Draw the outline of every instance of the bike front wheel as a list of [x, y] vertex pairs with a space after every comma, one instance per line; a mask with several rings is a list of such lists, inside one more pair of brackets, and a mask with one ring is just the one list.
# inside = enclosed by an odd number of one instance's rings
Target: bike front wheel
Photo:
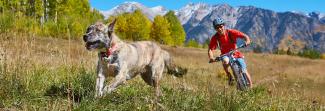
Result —
[[248, 89], [249, 85], [248, 87], [248, 80], [246, 74], [241, 71], [241, 68], [239, 64], [235, 62], [235, 63], [231, 65], [232, 71], [233, 71], [233, 75], [235, 76], [237, 84], [237, 88], [242, 91]]

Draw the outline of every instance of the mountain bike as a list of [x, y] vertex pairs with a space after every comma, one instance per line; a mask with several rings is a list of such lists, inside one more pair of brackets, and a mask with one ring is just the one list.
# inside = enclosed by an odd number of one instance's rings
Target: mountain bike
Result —
[[246, 45], [242, 44], [244, 45], [242, 45], [235, 49], [230, 51], [231, 52], [226, 53], [215, 58], [216, 62], [221, 61], [223, 61], [222, 57], [227, 56], [229, 59], [229, 64], [233, 72], [233, 74], [235, 77], [237, 84], [237, 89], [242, 90], [242, 91], [248, 89], [250, 84], [249, 85], [249, 81], [245, 72], [243, 71], [239, 62], [233, 55], [238, 49], [246, 47]]

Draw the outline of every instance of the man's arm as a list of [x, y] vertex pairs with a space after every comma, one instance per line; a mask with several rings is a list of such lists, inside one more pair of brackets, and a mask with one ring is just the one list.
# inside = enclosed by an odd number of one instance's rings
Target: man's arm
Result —
[[250, 37], [248, 35], [244, 34], [244, 37], [243, 35], [245, 42], [245, 44], [246, 46], [250, 44], [251, 42]]
[[250, 37], [244, 33], [238, 30], [234, 29], [230, 30], [229, 30], [232, 34], [233, 36], [238, 37], [245, 40], [245, 45], [249, 45], [251, 42]]
[[213, 35], [212, 37], [209, 44], [208, 55], [209, 59], [209, 63], [215, 62], [214, 59], [213, 55], [213, 51], [217, 48], [217, 41], [215, 37]]
[[215, 60], [213, 56], [213, 51], [215, 51], [209, 48], [208, 52], [209, 62], [210, 63], [215, 62]]

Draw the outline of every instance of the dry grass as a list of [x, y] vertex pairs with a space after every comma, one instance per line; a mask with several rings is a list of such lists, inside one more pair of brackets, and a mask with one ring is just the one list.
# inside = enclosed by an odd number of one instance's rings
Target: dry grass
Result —
[[[48, 87], [57, 82], [67, 78], [66, 76], [70, 77], [69, 72], [60, 72], [63, 67], [84, 67], [87, 71], [94, 72], [97, 58], [97, 53], [85, 51], [84, 44], [81, 40], [71, 40], [71, 41], [60, 39], [44, 38], [34, 37], [31, 35], [14, 35], [2, 34], [0, 40], [0, 65], [4, 66], [1, 73], [4, 74], [14, 74], [14, 76], [19, 78], [21, 76], [34, 77], [33, 70], [40, 68], [46, 69], [44, 74], [50, 73], [55, 75], [49, 75], [48, 80], [53, 80], [53, 83], [38, 83], [46, 85], [38, 86], [32, 82], [34, 78], [23, 79], [26, 83], [26, 89], [31, 90], [35, 89], [34, 93], [44, 93], [45, 89], [41, 87]], [[249, 53], [244, 53], [248, 63], [248, 67], [253, 79], [254, 87], [266, 87], [268, 93], [267, 97], [298, 97], [293, 99], [302, 100], [308, 104], [312, 104], [317, 103], [324, 107], [325, 97], [325, 74], [324, 72], [325, 60], [312, 60], [298, 57], [282, 55], [261, 54]], [[177, 91], [182, 95], [182, 91], [186, 91], [189, 95], [201, 94], [204, 96], [195, 96], [209, 102], [219, 91], [235, 90], [235, 88], [226, 85], [226, 78], [220, 63], [208, 64], [207, 49], [185, 48], [181, 47], [175, 48], [176, 47], [161, 46], [172, 54], [177, 65], [184, 67], [188, 69], [188, 74], [181, 78], [177, 78], [165, 75], [162, 83], [166, 90], [170, 88]], [[45, 110], [57, 108], [59, 104], [67, 104], [67, 100], [55, 99], [55, 101], [44, 103]], [[121, 87], [121, 89], [132, 90], [132, 85], [141, 85], [145, 84], [138, 76], [136, 79], [130, 80], [128, 84]], [[208, 110], [215, 109], [211, 105], [203, 108]], [[33, 107], [26, 105], [24, 109], [34, 109]], [[94, 101], [93, 105], [98, 104], [103, 104], [99, 101]], [[0, 95], [6, 94], [6, 91], [0, 91]], [[282, 104], [280, 101], [279, 103], [271, 103], [271, 106], [275, 104]], [[271, 100], [280, 100], [271, 98]], [[11, 99], [6, 102], [10, 103]], [[168, 97], [172, 95], [164, 95]], [[0, 79], [3, 78], [0, 74]], [[213, 104], [211, 103], [203, 103], [206, 104]], [[100, 106], [100, 108], [105, 106]]]
[[88, 52], [84, 50], [83, 46], [81, 41], [71, 40], [71, 41], [60, 39], [43, 38], [39, 38], [31, 36], [21, 35], [2, 35], [1, 42], [1, 46], [6, 57], [8, 63], [20, 62], [21, 63], [30, 63], [27, 65], [36, 65], [47, 66], [50, 68], [56, 68], [62, 65], [70, 65], [85, 64], [91, 66], [95, 64], [96, 59], [90, 56], [95, 56], [98, 54]]
[[[324, 102], [325, 98], [325, 73], [324, 68], [325, 64], [325, 60], [313, 60], [294, 56], [282, 55], [263, 54], [249, 53], [245, 53], [246, 62], [248, 63], [248, 69], [252, 76], [254, 84], [254, 86], [258, 86], [263, 85], [267, 86], [270, 93], [279, 94], [285, 93], [289, 94], [293, 92], [298, 92], [302, 94], [308, 98], [312, 98], [318, 101]], [[208, 64], [207, 50], [205, 49], [174, 48], [164, 48], [173, 54], [177, 63], [189, 69], [189, 73], [184, 79], [185, 83], [186, 83], [194, 88], [199, 90], [206, 89], [210, 89], [209, 85], [218, 86], [222, 86], [222, 84], [225, 84], [225, 81], [221, 81], [217, 78], [225, 78], [225, 74], [222, 68], [221, 63], [213, 64]], [[205, 82], [199, 86], [198, 84], [199, 82]]]

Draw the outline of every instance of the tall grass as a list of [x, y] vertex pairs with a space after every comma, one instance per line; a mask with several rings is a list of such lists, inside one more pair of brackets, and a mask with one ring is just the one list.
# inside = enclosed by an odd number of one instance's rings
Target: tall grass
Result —
[[[125, 84], [120, 87], [114, 92], [102, 98], [94, 98], [96, 72], [95, 74], [96, 53], [85, 51], [84, 47], [82, 42], [77, 40], [70, 41], [61, 39], [39, 38], [32, 35], [16, 34], [7, 34], [1, 34], [0, 43], [0, 110], [105, 110], [150, 110], [154, 109], [154, 89], [143, 82], [140, 77], [130, 80]], [[220, 64], [208, 64], [206, 57], [206, 50], [186, 48], [174, 48], [162, 46], [175, 57], [176, 64], [186, 68], [189, 70], [188, 74], [181, 78], [176, 78], [172, 76], [165, 74], [161, 83], [162, 85], [161, 89], [163, 94], [160, 98], [159, 103], [159, 110], [191, 110], [195, 111], [200, 110], [204, 111], [209, 110], [245, 110], [249, 111], [254, 110], [324, 110], [324, 80], [325, 75], [322, 72], [322, 67], [325, 62], [320, 60], [312, 60], [294, 57], [279, 55], [270, 55], [246, 53], [246, 57], [248, 62], [248, 67], [253, 77], [254, 83], [254, 88], [248, 91], [241, 92], [236, 90], [236, 87], [226, 86], [226, 78]]]

